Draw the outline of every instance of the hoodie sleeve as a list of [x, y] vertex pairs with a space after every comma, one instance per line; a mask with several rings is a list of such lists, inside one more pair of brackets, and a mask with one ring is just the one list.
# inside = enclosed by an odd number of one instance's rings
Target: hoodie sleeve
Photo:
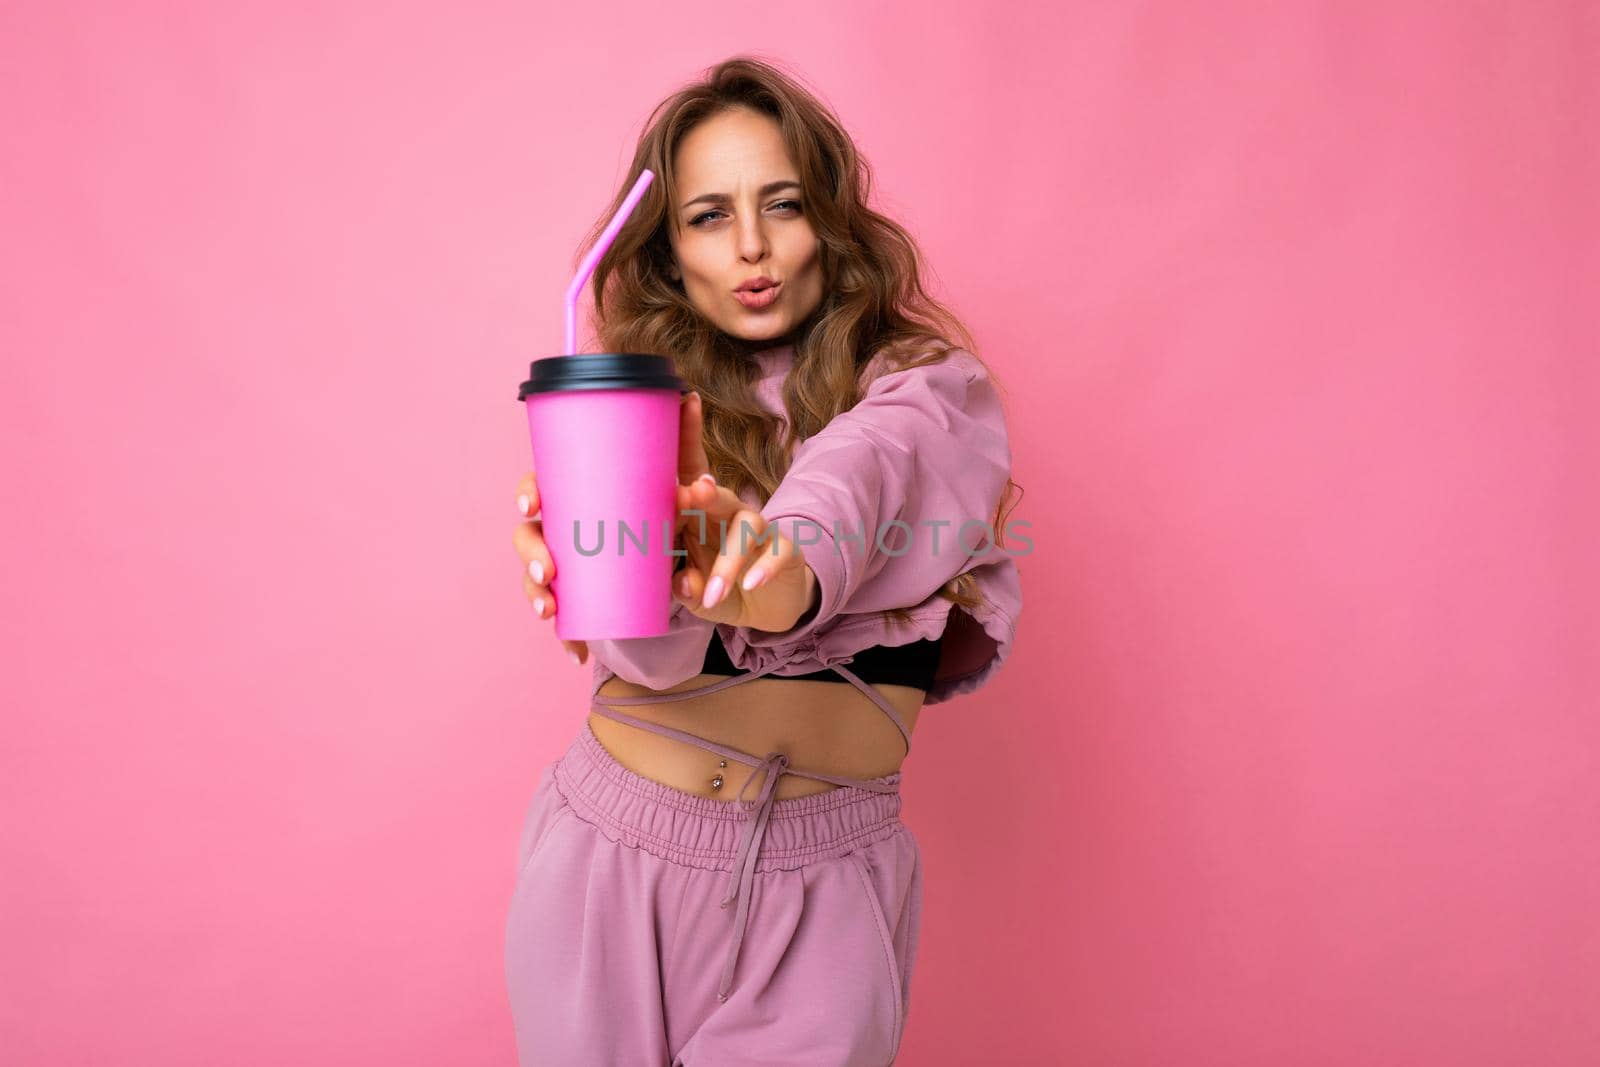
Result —
[[817, 578], [820, 597], [810, 613], [785, 632], [768, 632], [736, 627], [736, 644], [768, 648], [804, 644], [841, 613], [869, 613], [921, 604], [950, 579], [1006, 552], [993, 544], [992, 523], [1011, 470], [1011, 456], [1001, 399], [983, 364], [964, 349], [953, 349], [939, 362], [882, 373], [871, 381], [860, 401], [796, 447], [790, 468], [760, 513], [794, 541]]
[[680, 603], [675, 602], [671, 610], [668, 633], [649, 637], [610, 639], [592, 639], [586, 642], [594, 665], [595, 690], [602, 682], [607, 671], [629, 682], [657, 690], [670, 688], [700, 673], [715, 624], [690, 612]]

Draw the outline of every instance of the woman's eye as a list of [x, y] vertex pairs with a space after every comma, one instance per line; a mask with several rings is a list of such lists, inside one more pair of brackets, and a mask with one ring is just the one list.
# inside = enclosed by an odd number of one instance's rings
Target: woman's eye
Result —
[[[689, 225], [697, 227], [702, 225], [703, 221], [709, 219], [711, 216], [723, 214], [719, 211], [709, 211], [696, 216], [690, 220]], [[799, 210], [801, 205], [798, 201], [791, 199], [777, 202], [772, 206], [777, 207], [781, 207], [787, 205], [791, 205], [794, 210]]]

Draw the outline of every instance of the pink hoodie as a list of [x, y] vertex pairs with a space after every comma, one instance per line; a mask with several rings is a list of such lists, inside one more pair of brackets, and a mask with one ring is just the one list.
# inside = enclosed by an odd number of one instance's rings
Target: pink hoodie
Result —
[[[734, 666], [751, 671], [779, 661], [778, 677], [819, 670], [873, 645], [899, 645], [944, 634], [939, 667], [924, 704], [935, 704], [979, 688], [999, 669], [1011, 646], [1021, 605], [1019, 574], [1013, 553], [1025, 553], [1032, 542], [1007, 533], [1005, 549], [993, 546], [989, 529], [1012, 465], [1000, 395], [981, 364], [968, 352], [957, 348], [936, 364], [884, 374], [876, 357], [862, 372], [867, 390], [855, 407], [836, 416], [822, 430], [796, 445], [791, 467], [764, 505], [750, 488], [741, 497], [797, 544], [818, 580], [820, 599], [813, 613], [788, 630], [774, 633], [708, 622], [675, 604], [669, 633], [655, 637], [588, 641], [593, 664], [592, 695], [613, 675], [655, 690], [667, 689], [700, 673], [713, 629], [719, 633]], [[763, 372], [756, 389], [762, 405], [786, 421], [780, 390], [795, 353], [787, 344], [754, 355]], [[951, 577], [972, 571], [986, 603], [970, 615], [936, 593]], [[900, 625], [881, 614], [889, 608], [910, 608], [913, 621]]]

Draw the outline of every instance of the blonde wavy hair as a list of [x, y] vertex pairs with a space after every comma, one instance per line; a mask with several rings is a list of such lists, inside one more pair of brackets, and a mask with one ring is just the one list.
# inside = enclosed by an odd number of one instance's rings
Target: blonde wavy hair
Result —
[[[798, 79], [759, 58], [735, 55], [664, 99], [653, 111], [616, 198], [601, 211], [572, 263], [577, 268], [645, 167], [657, 176], [593, 271], [592, 351], [670, 354], [678, 372], [702, 396], [705, 448], [714, 476], [735, 492], [754, 485], [762, 501], [769, 499], [791, 464], [793, 446], [860, 401], [861, 373], [870, 360], [883, 354], [885, 373], [940, 361], [957, 346], [977, 358], [972, 337], [961, 321], [923, 288], [919, 247], [904, 228], [868, 207], [872, 171], [836, 118]], [[798, 172], [805, 212], [820, 241], [825, 296], [817, 311], [794, 331], [795, 360], [781, 392], [790, 431], [757, 401], [753, 387], [760, 369], [748, 356], [779, 341], [749, 341], [726, 334], [702, 315], [671, 276], [670, 207], [679, 197], [672, 161], [681, 139], [700, 122], [739, 107], [774, 118]], [[969, 572], [949, 581], [936, 593], [970, 612], [984, 600]], [[992, 519], [996, 547], [1004, 546], [1004, 521], [1022, 488], [1009, 477]], [[883, 614], [904, 623], [911, 615], [903, 607]]]

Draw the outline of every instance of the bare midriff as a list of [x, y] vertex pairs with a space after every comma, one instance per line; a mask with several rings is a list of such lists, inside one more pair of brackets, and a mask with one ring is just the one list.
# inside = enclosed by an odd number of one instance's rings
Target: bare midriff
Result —
[[[706, 695], [653, 704], [618, 706], [626, 714], [683, 731], [761, 759], [774, 752], [786, 753], [790, 767], [832, 776], [865, 779], [884, 776], [899, 770], [906, 753], [906, 742], [893, 722], [866, 695], [848, 682], [761, 677]], [[589, 712], [588, 723], [599, 742], [621, 765], [644, 777], [697, 796], [733, 800], [755, 768], [717, 754], [684, 742]], [[638, 696], [696, 689], [727, 679], [722, 675], [698, 675], [674, 687], [655, 691], [612, 676], [598, 690], [599, 697]], [[901, 715], [909, 732], [913, 730], [926, 694], [920, 688], [877, 683], [873, 686]], [[840, 787], [790, 774], [781, 777], [774, 792], [779, 800], [829, 791]], [[763, 784], [759, 776], [745, 792], [745, 801], [755, 800]], [[720, 789], [712, 784], [720, 776]]]

